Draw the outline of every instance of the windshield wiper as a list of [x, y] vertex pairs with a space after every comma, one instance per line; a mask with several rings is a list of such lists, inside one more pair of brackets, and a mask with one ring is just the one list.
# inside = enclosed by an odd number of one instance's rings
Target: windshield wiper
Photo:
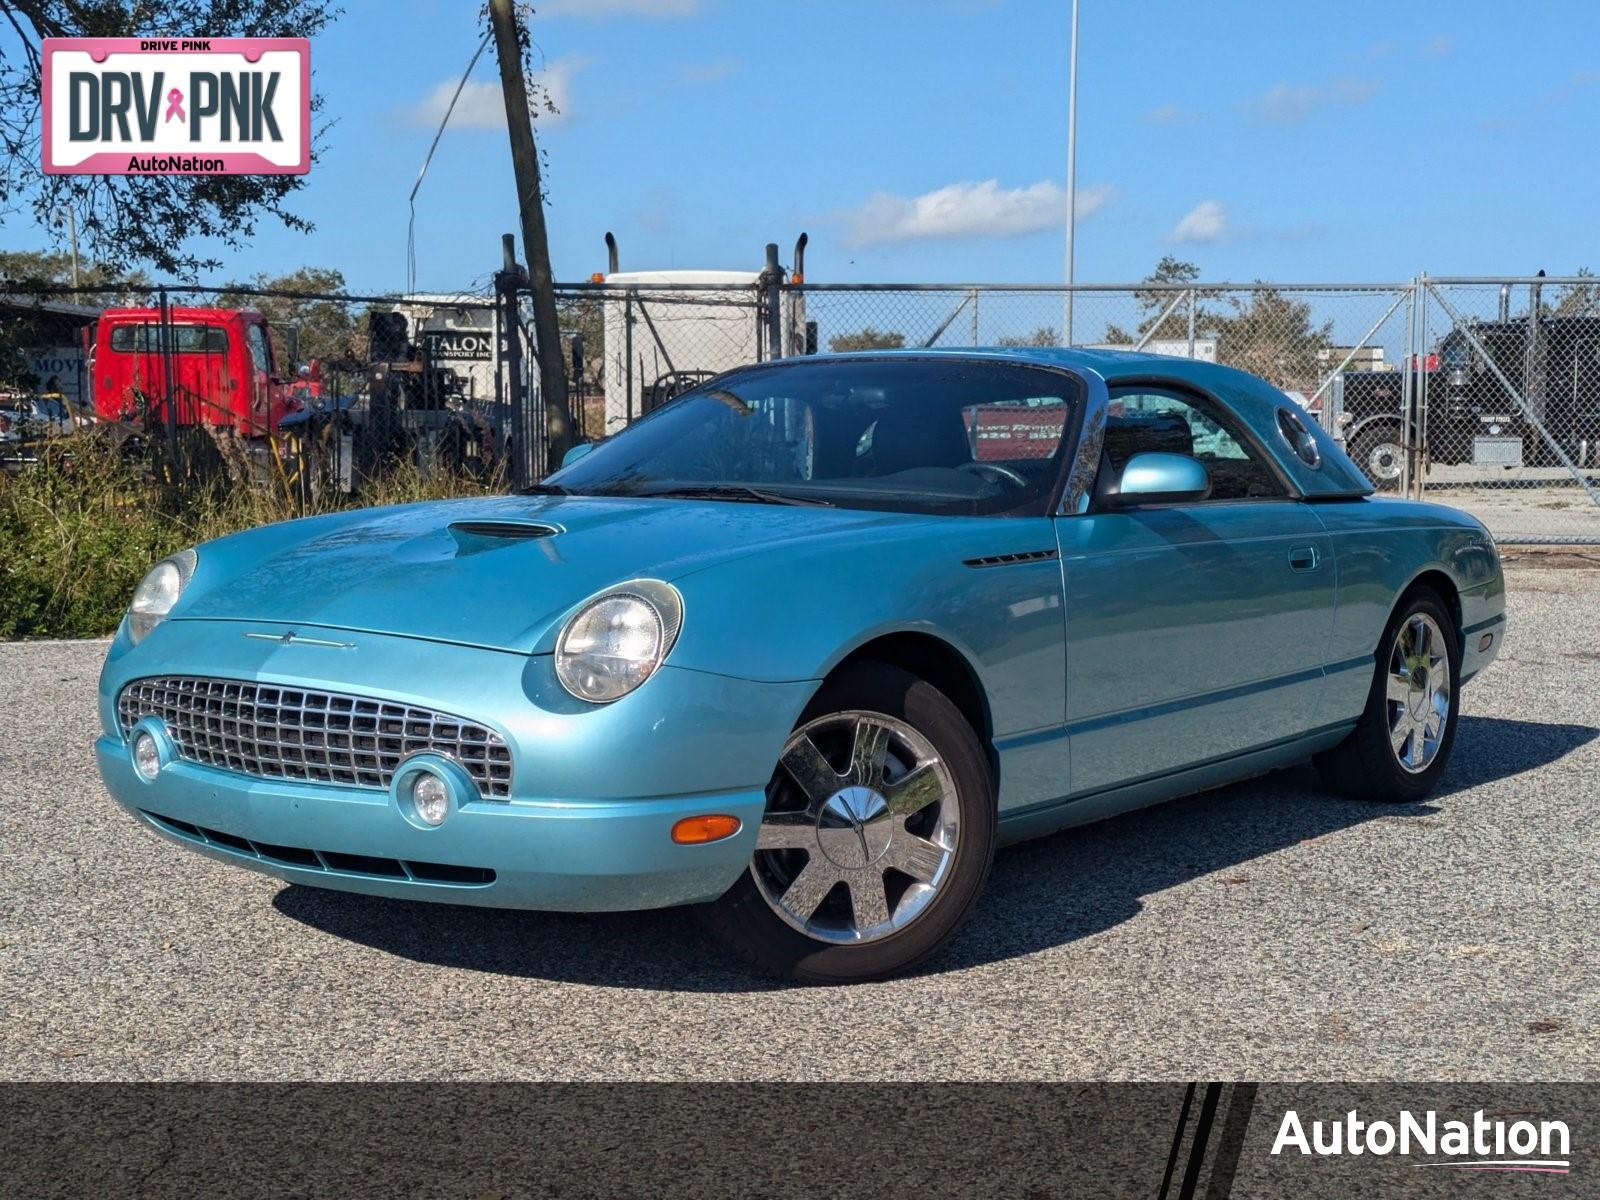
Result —
[[633, 493], [649, 498], [667, 497], [697, 499], [748, 501], [779, 505], [836, 507], [832, 502], [820, 498], [789, 495], [742, 484], [685, 484]]
[[558, 483], [539, 482], [518, 489], [516, 495], [555, 495], [568, 496], [577, 494], [570, 489]]

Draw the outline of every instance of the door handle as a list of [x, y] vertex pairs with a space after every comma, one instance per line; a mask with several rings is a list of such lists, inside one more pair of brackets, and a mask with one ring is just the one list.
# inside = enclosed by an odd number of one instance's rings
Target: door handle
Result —
[[1288, 554], [1288, 561], [1292, 570], [1303, 572], [1315, 570], [1320, 564], [1320, 552], [1315, 545], [1291, 548]]

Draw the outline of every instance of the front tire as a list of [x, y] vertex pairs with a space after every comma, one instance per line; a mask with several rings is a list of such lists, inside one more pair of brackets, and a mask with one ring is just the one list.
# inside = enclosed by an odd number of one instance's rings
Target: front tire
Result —
[[908, 970], [942, 948], [964, 920], [985, 883], [994, 854], [996, 809], [992, 776], [977, 736], [956, 706], [932, 685], [899, 668], [866, 662], [847, 668], [825, 683], [802, 714], [768, 785], [766, 812], [751, 867], [723, 897], [700, 908], [703, 919], [738, 955], [771, 974], [804, 982], [845, 983], [883, 979]]
[[1324, 779], [1333, 789], [1353, 799], [1407, 804], [1421, 800], [1434, 789], [1448, 764], [1459, 716], [1461, 650], [1455, 623], [1438, 594], [1425, 588], [1407, 595], [1397, 607], [1380, 643], [1373, 684], [1361, 719], [1346, 741], [1314, 759]]

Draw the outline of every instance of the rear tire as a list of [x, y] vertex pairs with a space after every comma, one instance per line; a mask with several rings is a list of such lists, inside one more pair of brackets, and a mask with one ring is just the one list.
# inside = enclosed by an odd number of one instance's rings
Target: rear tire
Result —
[[1360, 721], [1346, 740], [1313, 760], [1328, 786], [1349, 798], [1373, 802], [1414, 803], [1433, 791], [1448, 764], [1459, 714], [1461, 649], [1455, 623], [1437, 592], [1424, 588], [1408, 593], [1398, 604], [1380, 642], [1371, 690]]
[[895, 666], [865, 663], [848, 667], [826, 682], [802, 714], [767, 787], [767, 810], [752, 865], [722, 898], [700, 907], [701, 918], [739, 957], [773, 975], [804, 982], [838, 984], [882, 979], [907, 971], [945, 946], [967, 915], [986, 882], [995, 847], [996, 811], [992, 775], [976, 734], [952, 702], [931, 684]]
[[1404, 448], [1399, 424], [1380, 424], [1365, 428], [1351, 441], [1350, 456], [1378, 490], [1390, 491], [1398, 489], [1404, 460]]

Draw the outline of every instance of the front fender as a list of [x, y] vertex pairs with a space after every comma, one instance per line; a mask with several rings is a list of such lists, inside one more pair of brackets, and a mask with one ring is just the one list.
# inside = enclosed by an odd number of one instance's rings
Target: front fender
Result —
[[1048, 518], [953, 518], [890, 536], [787, 547], [708, 567], [675, 581], [685, 601], [684, 627], [670, 660], [683, 667], [762, 681], [818, 680], [868, 641], [891, 633], [920, 633], [946, 642], [969, 662], [985, 692], [996, 736], [1062, 723], [1065, 713], [1064, 627], [1060, 562], [1054, 557], [1002, 565], [971, 565], [974, 560], [1054, 549], [1054, 531]]

